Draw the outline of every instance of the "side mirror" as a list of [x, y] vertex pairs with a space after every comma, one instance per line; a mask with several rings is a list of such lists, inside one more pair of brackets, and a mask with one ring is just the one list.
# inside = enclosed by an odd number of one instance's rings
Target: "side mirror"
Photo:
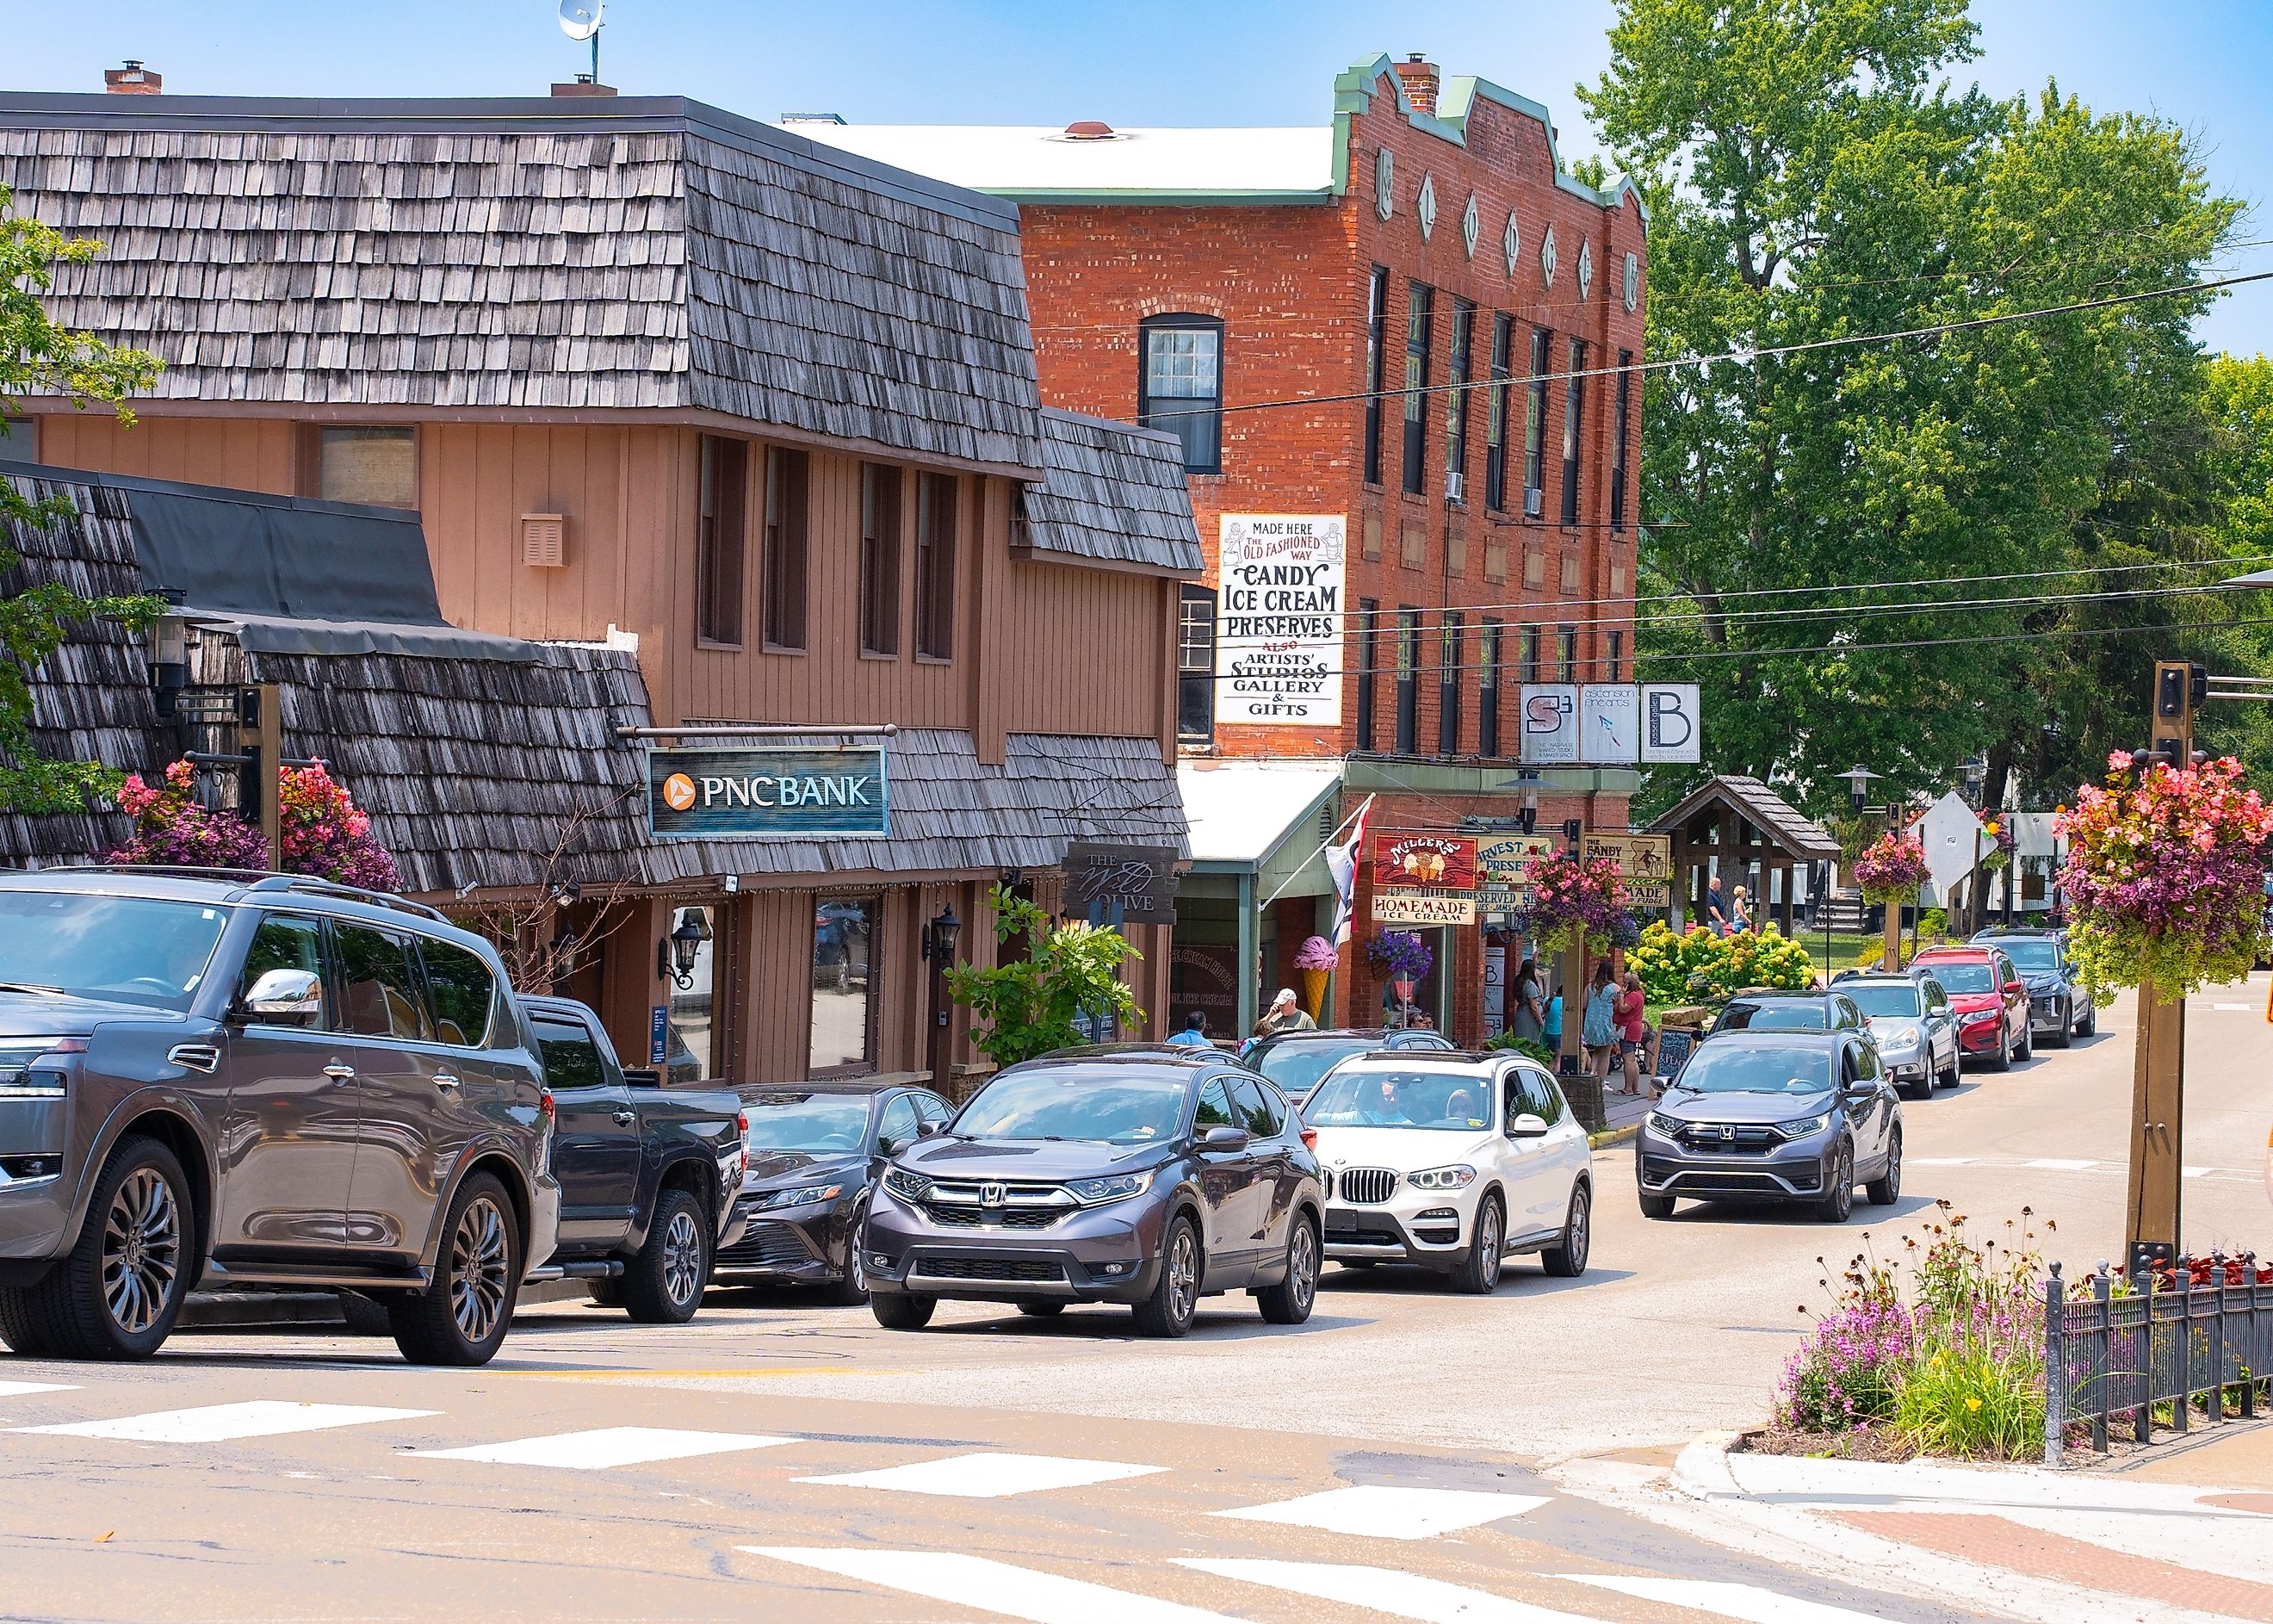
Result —
[[2018, 979], [2007, 981], [2004, 985], [2004, 991], [2008, 994], [2025, 992], [2025, 983]]
[[902, 1146], [901, 1142], [890, 1136], [879, 1136], [876, 1146], [876, 1155], [888, 1159], [896, 1154]]
[[663, 1072], [654, 1068], [624, 1068], [621, 1074], [628, 1086], [640, 1087], [660, 1088], [664, 1086]]
[[1248, 1131], [1233, 1126], [1217, 1125], [1206, 1130], [1200, 1142], [1202, 1149], [1212, 1152], [1237, 1152], [1245, 1150], [1249, 1146], [1251, 1137]]
[[918, 1132], [918, 1138], [929, 1138], [937, 1136], [944, 1131], [945, 1126], [943, 1123], [926, 1120], [919, 1123]]
[[323, 1008], [323, 990], [320, 977], [310, 971], [280, 968], [263, 972], [246, 992], [236, 1008], [244, 1018], [259, 1021], [281, 1021], [296, 1024], [320, 1020]]
[[1527, 1112], [1517, 1116], [1509, 1124], [1507, 1132], [1511, 1139], [1526, 1139], [1544, 1137], [1549, 1132], [1549, 1124], [1536, 1114]]

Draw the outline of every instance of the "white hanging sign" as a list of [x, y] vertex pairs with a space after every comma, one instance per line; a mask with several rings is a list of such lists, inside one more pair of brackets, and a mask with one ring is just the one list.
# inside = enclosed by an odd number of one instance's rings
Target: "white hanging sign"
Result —
[[1339, 725], [1341, 711], [1346, 556], [1345, 515], [1221, 515], [1217, 655], [1217, 724], [1304, 727]]
[[1574, 684], [1521, 684], [1519, 760], [1527, 764], [1547, 765], [1576, 764], [1579, 759], [1579, 686]]
[[1699, 684], [1642, 684], [1640, 690], [1640, 762], [1645, 764], [1669, 763], [1699, 763], [1701, 760], [1701, 713]]

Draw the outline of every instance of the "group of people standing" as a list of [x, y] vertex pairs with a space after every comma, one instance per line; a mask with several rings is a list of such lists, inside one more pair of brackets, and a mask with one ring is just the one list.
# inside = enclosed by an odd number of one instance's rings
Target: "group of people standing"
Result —
[[[1629, 970], [1621, 978], [1607, 959], [1597, 961], [1585, 993], [1579, 1037], [1590, 1074], [1604, 1081], [1606, 1093], [1643, 1094], [1645, 1079], [1655, 1077], [1654, 1034], [1645, 1018], [1647, 994], [1638, 975]], [[1551, 1050], [1561, 1050], [1565, 1004], [1560, 989], [1549, 992], [1537, 961], [1527, 957], [1519, 965], [1509, 991], [1508, 1022], [1515, 1037], [1542, 1042]], [[1622, 1079], [1621, 1086], [1608, 1086], [1615, 1068]]]

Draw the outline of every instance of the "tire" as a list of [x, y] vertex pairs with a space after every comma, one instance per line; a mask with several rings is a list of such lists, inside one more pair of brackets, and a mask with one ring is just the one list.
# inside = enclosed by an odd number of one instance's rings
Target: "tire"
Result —
[[1150, 1338], [1180, 1338], [1188, 1332], [1196, 1315], [1202, 1275], [1203, 1261], [1197, 1229], [1189, 1215], [1180, 1215], [1172, 1221], [1164, 1244], [1159, 1276], [1152, 1294], [1131, 1307], [1138, 1335]]
[[2052, 1048], [2068, 1049], [2074, 1041], [2074, 1010], [2072, 1000], [2054, 1033], [2047, 1034], [2046, 1041]]
[[1962, 1054], [1954, 1049], [1951, 1061], [1946, 1072], [1937, 1071], [1935, 1078], [1935, 1086], [1955, 1089], [1962, 1084]]
[[838, 1279], [829, 1283], [823, 1289], [824, 1300], [839, 1306], [857, 1306], [870, 1300], [866, 1280], [863, 1229], [866, 1213], [864, 1208], [856, 1211], [848, 1221], [845, 1271]]
[[1591, 1192], [1587, 1183], [1575, 1183], [1566, 1215], [1566, 1224], [1560, 1242], [1542, 1253], [1542, 1261], [1547, 1274], [1558, 1278], [1577, 1278], [1585, 1273], [1591, 1244]]
[[879, 1326], [894, 1330], [919, 1330], [929, 1323], [935, 1310], [937, 1299], [934, 1297], [898, 1293], [871, 1295], [868, 1302]]
[[1999, 1045], [1993, 1058], [1989, 1064], [1988, 1069], [1999, 1072], [2009, 1071], [2013, 1064], [2014, 1058], [2009, 1034], [2000, 1030]]
[[424, 1290], [396, 1297], [388, 1305], [391, 1328], [404, 1358], [415, 1365], [456, 1366], [485, 1365], [500, 1348], [510, 1326], [521, 1278], [521, 1241], [505, 1187], [493, 1175], [479, 1172], [465, 1181], [450, 1203], [432, 1282]]
[[1899, 1199], [1902, 1184], [1902, 1136], [1898, 1129], [1891, 1137], [1886, 1166], [1879, 1177], [1864, 1185], [1864, 1194], [1871, 1205], [1881, 1207], [1892, 1206]]
[[1669, 1220], [1675, 1214], [1676, 1199], [1672, 1196], [1642, 1192], [1639, 1199], [1641, 1214], [1646, 1219], [1656, 1221]]
[[694, 1319], [700, 1307], [712, 1265], [712, 1233], [704, 1205], [695, 1194], [681, 1186], [659, 1192], [645, 1242], [617, 1283], [622, 1305], [631, 1320], [641, 1324], [683, 1324]]
[[1504, 1216], [1499, 1196], [1489, 1193], [1479, 1207], [1470, 1248], [1465, 1259], [1452, 1271], [1448, 1280], [1454, 1292], [1470, 1295], [1487, 1295], [1495, 1290], [1500, 1280], [1504, 1250]]
[[37, 1352], [61, 1358], [120, 1361], [146, 1358], [155, 1353], [173, 1329], [195, 1273], [196, 1248], [187, 1178], [175, 1153], [154, 1139], [135, 1134], [120, 1142], [102, 1166], [77, 1243], [37, 1284], [4, 1294], [9, 1307], [0, 1314], [0, 1335], [19, 1353]]
[[1337, 1260], [1337, 1268], [1357, 1270], [1368, 1270], [1376, 1267], [1377, 1260], [1369, 1259]]
[[1290, 1229], [1287, 1274], [1280, 1282], [1257, 1293], [1259, 1312], [1265, 1321], [1275, 1325], [1299, 1325], [1309, 1320], [1314, 1304], [1321, 1267], [1322, 1250], [1316, 1226], [1305, 1214], [1298, 1210]]
[[1851, 1216], [1855, 1186], [1852, 1142], [1842, 1140], [1834, 1156], [1826, 1192], [1816, 1204], [1816, 1214], [1822, 1222], [1842, 1224]]
[[2032, 1019], [2024, 1030], [2020, 1047], [2015, 1053], [2015, 1057], [2022, 1062], [2033, 1062], [2035, 1043]]
[[1064, 1301], [1057, 1299], [1031, 1299], [1019, 1302], [1015, 1305], [1022, 1316], [1046, 1319], [1054, 1318], [1061, 1314], [1067, 1305]]
[[596, 1278], [590, 1282], [588, 1289], [590, 1302], [596, 1306], [610, 1308], [619, 1308], [623, 1306], [623, 1297], [619, 1279], [614, 1278]]
[[2088, 1007], [2082, 1026], [2076, 1035], [2089, 1037], [2097, 1036], [2097, 1005], [2094, 1004]]

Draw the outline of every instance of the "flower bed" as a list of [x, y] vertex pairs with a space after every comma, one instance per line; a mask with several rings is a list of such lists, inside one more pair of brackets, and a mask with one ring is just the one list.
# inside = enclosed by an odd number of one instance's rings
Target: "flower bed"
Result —
[[1740, 989], [1757, 986], [1796, 990], [1808, 986], [1815, 969], [1806, 948], [1772, 928], [1719, 936], [1696, 923], [1677, 933], [1662, 921], [1653, 921], [1640, 930], [1625, 962], [1640, 978], [1651, 1000], [1658, 1003], [1722, 1002]]
[[[269, 865], [266, 844], [259, 830], [236, 812], [206, 807], [196, 799], [194, 768], [186, 759], [169, 765], [161, 786], [128, 774], [116, 795], [118, 808], [135, 822], [131, 838], [103, 859], [108, 863], [264, 869]], [[368, 816], [355, 807], [349, 793], [320, 764], [280, 771], [280, 843], [282, 870], [379, 891], [395, 891], [401, 880], [394, 861], [371, 833]]]

